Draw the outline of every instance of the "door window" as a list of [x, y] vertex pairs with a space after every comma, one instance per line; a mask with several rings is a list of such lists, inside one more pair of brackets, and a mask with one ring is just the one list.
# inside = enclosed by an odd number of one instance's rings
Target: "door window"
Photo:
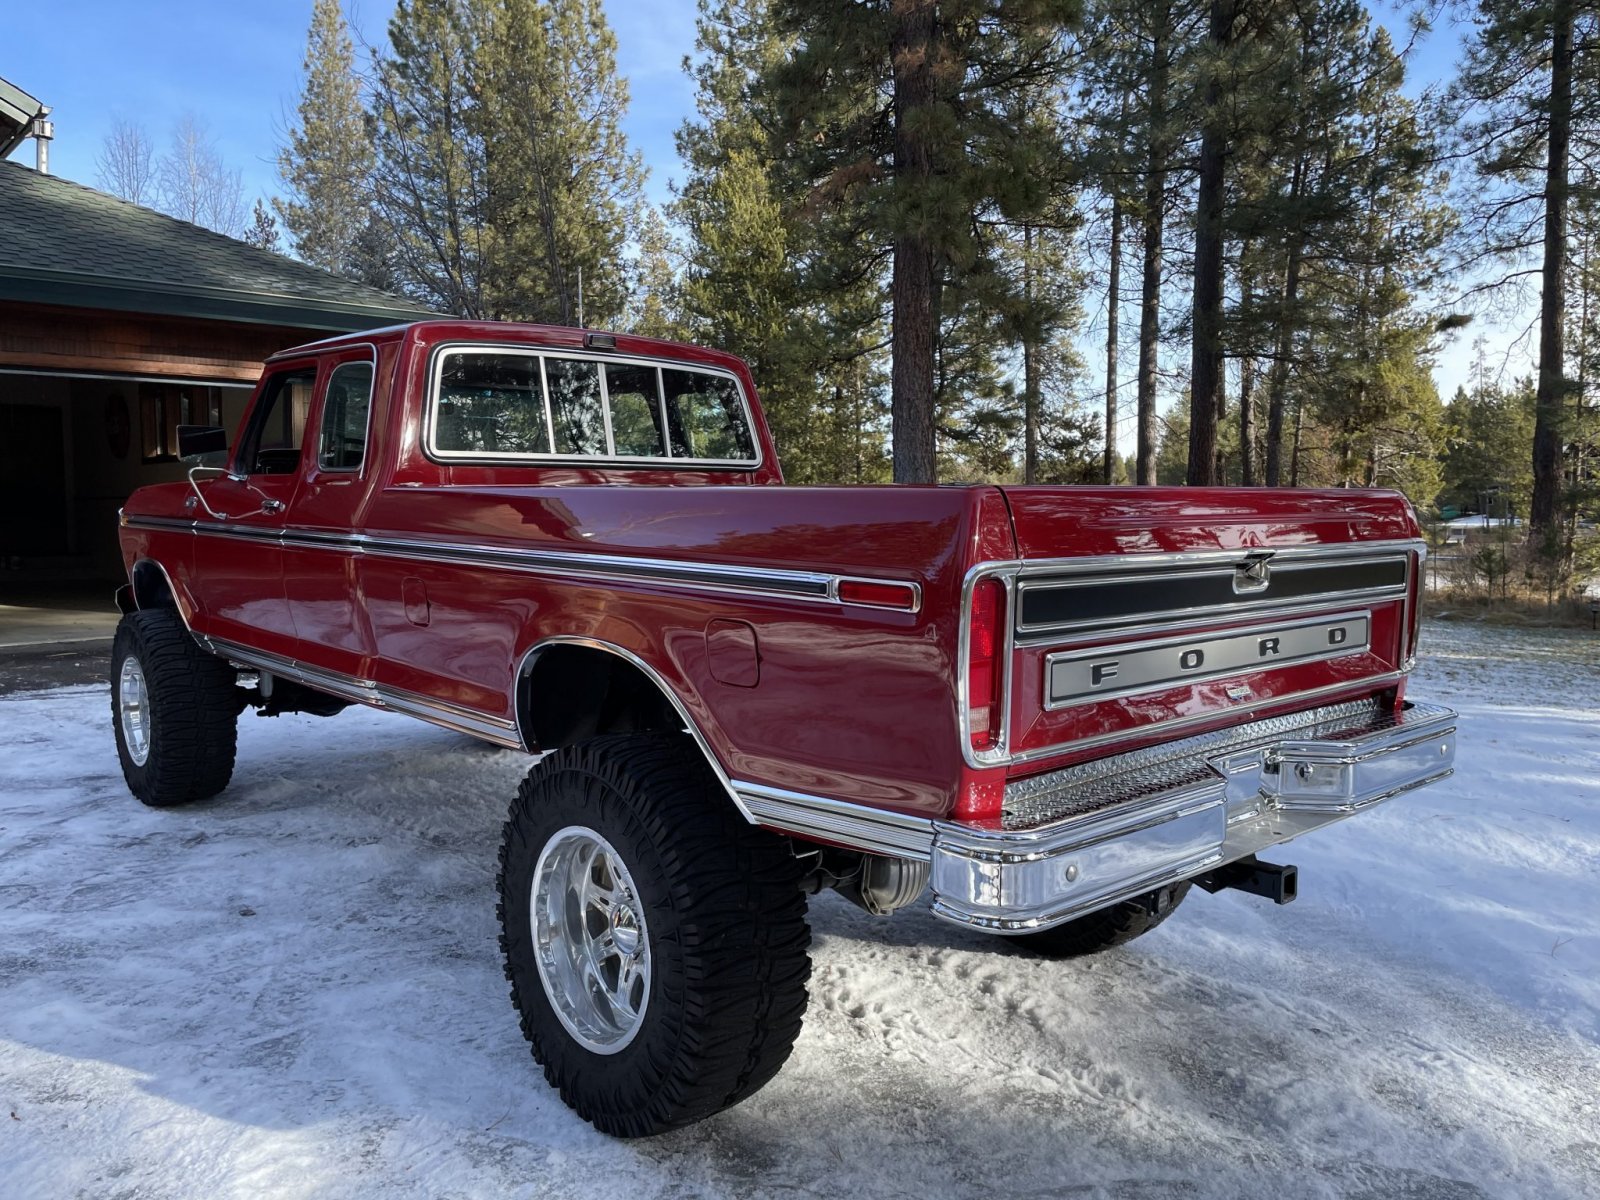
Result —
[[363, 463], [368, 427], [374, 368], [372, 362], [350, 362], [338, 365], [330, 376], [323, 408], [318, 463], [321, 469], [331, 471], [358, 470]]
[[269, 378], [237, 462], [239, 471], [251, 475], [293, 474], [297, 471], [316, 377], [316, 368], [307, 367], [280, 372]]

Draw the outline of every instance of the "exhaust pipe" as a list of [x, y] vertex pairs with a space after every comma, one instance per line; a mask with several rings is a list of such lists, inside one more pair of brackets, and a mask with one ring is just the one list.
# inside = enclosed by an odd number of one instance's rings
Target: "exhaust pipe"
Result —
[[1263, 862], [1251, 855], [1198, 876], [1193, 881], [1208, 892], [1214, 894], [1225, 889], [1233, 889], [1268, 898], [1280, 906], [1291, 902], [1297, 897], [1297, 866]]

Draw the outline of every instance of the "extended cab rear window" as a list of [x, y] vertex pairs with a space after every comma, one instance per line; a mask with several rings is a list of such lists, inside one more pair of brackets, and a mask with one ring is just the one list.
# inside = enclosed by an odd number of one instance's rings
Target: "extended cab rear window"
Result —
[[746, 400], [736, 378], [726, 372], [639, 360], [499, 347], [445, 347], [436, 356], [427, 435], [429, 451], [439, 458], [523, 461], [589, 459], [628, 463], [754, 466], [758, 461]]

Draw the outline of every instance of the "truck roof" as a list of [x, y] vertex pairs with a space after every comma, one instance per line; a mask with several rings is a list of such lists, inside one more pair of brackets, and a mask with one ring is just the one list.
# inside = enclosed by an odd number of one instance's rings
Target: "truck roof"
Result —
[[609, 331], [564, 326], [451, 318], [437, 318], [387, 326], [337, 336], [287, 348], [271, 356], [268, 362], [337, 350], [345, 346], [398, 340], [410, 336], [423, 348], [447, 342], [491, 342], [577, 350], [602, 351], [715, 365], [743, 374], [746, 366], [736, 355], [690, 344]]

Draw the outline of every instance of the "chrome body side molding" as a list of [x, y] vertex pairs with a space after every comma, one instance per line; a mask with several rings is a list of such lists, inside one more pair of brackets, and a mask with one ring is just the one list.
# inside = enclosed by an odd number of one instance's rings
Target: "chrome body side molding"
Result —
[[737, 780], [733, 785], [753, 823], [873, 853], [926, 861], [930, 858], [934, 842], [935, 822], [931, 819]]
[[197, 633], [196, 639], [209, 651], [234, 663], [268, 672], [340, 698], [378, 708], [393, 710], [512, 749], [523, 749], [515, 722], [373, 682], [326, 670], [283, 656], [251, 648], [228, 640]]
[[[445, 541], [396, 534], [342, 533], [288, 527], [283, 529], [175, 518], [124, 516], [126, 526], [275, 543], [285, 547], [332, 550], [413, 561], [455, 563], [557, 577], [631, 582], [688, 588], [698, 591], [761, 595], [887, 611], [920, 611], [922, 595], [921, 584], [915, 581], [754, 566], [743, 566], [591, 552], [534, 549], [514, 546]], [[905, 609], [841, 598], [841, 582], [896, 583], [911, 589], [912, 603]]]

